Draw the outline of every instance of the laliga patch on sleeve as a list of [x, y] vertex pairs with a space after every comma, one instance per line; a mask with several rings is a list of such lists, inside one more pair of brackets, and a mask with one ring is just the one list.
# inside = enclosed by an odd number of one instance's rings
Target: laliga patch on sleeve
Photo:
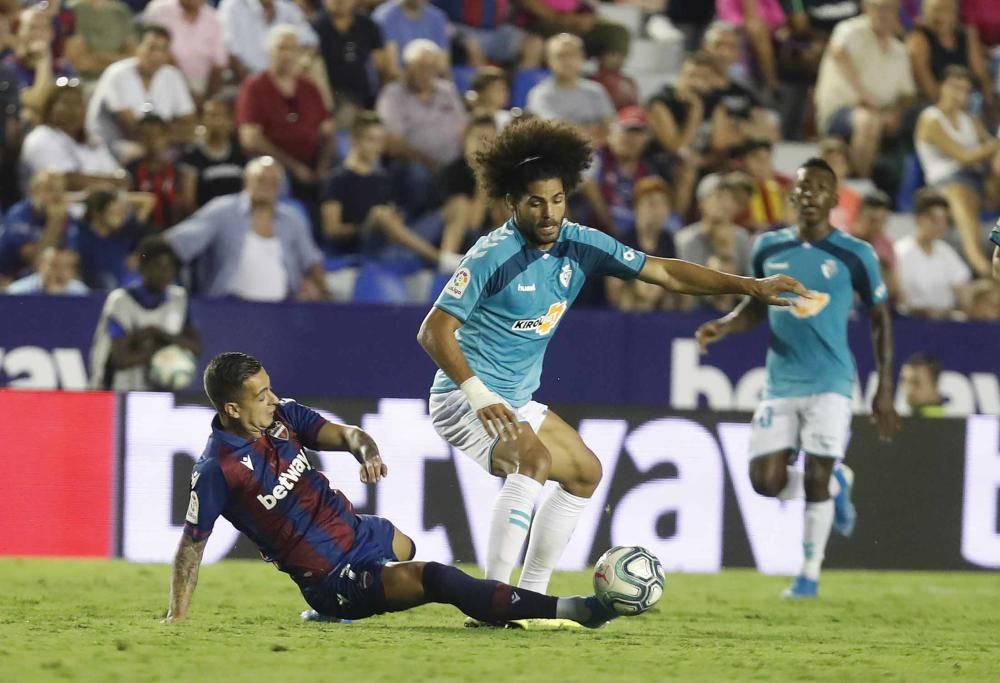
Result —
[[450, 281], [446, 286], [444, 291], [451, 296], [457, 299], [461, 299], [471, 280], [471, 274], [468, 268], [463, 267], [457, 270]]
[[192, 491], [190, 497], [189, 506], [185, 517], [186, 521], [197, 526], [198, 521], [199, 505], [198, 497], [196, 492]]

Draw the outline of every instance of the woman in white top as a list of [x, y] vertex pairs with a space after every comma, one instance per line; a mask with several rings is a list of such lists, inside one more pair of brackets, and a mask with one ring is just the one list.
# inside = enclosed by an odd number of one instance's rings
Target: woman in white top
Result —
[[124, 188], [127, 184], [127, 175], [102, 140], [88, 140], [84, 127], [85, 107], [79, 80], [60, 77], [45, 100], [41, 113], [42, 124], [34, 128], [24, 139], [21, 154], [21, 180], [26, 186], [34, 175], [42, 171], [49, 171], [64, 174], [68, 191], [88, 190], [96, 186], [118, 185]]
[[994, 206], [1000, 198], [1000, 140], [989, 135], [981, 122], [966, 111], [973, 85], [970, 72], [963, 66], [951, 66], [946, 69], [937, 104], [924, 110], [917, 121], [915, 145], [928, 185], [935, 187], [945, 196], [960, 234], [964, 255], [978, 275], [989, 276], [991, 265], [984, 252], [980, 216], [983, 204], [980, 198], [985, 198], [988, 206]]

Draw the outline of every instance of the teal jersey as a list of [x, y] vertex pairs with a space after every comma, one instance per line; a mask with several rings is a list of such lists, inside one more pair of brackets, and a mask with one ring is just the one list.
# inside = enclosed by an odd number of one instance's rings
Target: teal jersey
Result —
[[[554, 332], [589, 275], [607, 275], [627, 279], [636, 277], [646, 261], [646, 255], [597, 230], [564, 220], [556, 243], [547, 251], [542, 251], [525, 241], [512, 220], [479, 239], [466, 255], [435, 303], [437, 307], [464, 323], [455, 335], [472, 370], [488, 387], [516, 408], [527, 404], [539, 385], [545, 351]], [[430, 392], [443, 393], [457, 389], [455, 383], [439, 369]]]
[[814, 295], [812, 299], [799, 298], [789, 307], [768, 307], [771, 336], [766, 363], [767, 376], [765, 398], [797, 397], [831, 392], [851, 397], [857, 369], [848, 344], [847, 323], [854, 304], [855, 292], [867, 308], [886, 302], [887, 290], [882, 280], [878, 259], [871, 245], [835, 229], [821, 241], [810, 243], [800, 240], [796, 226], [761, 235], [753, 247], [752, 260], [755, 278], [785, 273], [797, 279]]
[[1000, 219], [997, 223], [993, 228], [990, 235], [990, 240], [998, 247], [1000, 247]]

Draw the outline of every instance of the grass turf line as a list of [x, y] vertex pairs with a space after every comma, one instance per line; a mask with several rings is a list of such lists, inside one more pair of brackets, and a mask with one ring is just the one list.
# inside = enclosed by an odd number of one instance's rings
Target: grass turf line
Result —
[[[410, 612], [379, 617], [346, 626], [298, 623], [298, 613], [306, 607], [292, 581], [262, 562], [230, 561], [202, 568], [189, 622], [175, 627], [158, 623], [166, 604], [170, 567], [120, 562], [8, 559], [0, 560], [0, 682], [69, 681], [197, 681], [250, 683], [255, 680], [302, 681], [518, 681], [602, 680], [611, 681], [848, 681], [1000, 680], [1000, 576], [988, 573], [827, 572], [818, 603], [783, 603], [777, 597], [788, 581], [745, 570], [729, 570], [717, 575], [670, 575], [663, 600], [654, 612], [632, 619], [618, 619], [603, 630], [576, 632], [521, 632], [462, 628], [462, 615], [448, 606], [428, 606]], [[556, 574], [551, 590], [562, 595], [589, 592], [590, 572]]]

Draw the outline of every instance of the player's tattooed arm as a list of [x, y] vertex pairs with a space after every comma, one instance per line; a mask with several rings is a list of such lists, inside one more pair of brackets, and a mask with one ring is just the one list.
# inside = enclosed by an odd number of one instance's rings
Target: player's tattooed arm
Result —
[[723, 317], [703, 324], [697, 329], [695, 336], [700, 348], [701, 353], [706, 353], [708, 345], [718, 341], [730, 334], [743, 332], [753, 328], [767, 317], [767, 306], [760, 300], [747, 296], [730, 313]]
[[318, 450], [349, 451], [361, 465], [360, 477], [362, 482], [373, 483], [387, 476], [388, 468], [382, 461], [377, 444], [369, 434], [358, 427], [327, 423], [321, 428], [317, 437]]
[[177, 623], [186, 617], [197, 581], [200, 565], [208, 538], [197, 541], [183, 533], [174, 561], [171, 583], [169, 607], [163, 623]]
[[893, 370], [894, 343], [890, 308], [886, 302], [871, 308], [870, 315], [875, 359], [879, 382], [872, 405], [872, 417], [878, 428], [880, 437], [884, 440], [889, 440], [900, 428], [900, 420], [894, 406]]

